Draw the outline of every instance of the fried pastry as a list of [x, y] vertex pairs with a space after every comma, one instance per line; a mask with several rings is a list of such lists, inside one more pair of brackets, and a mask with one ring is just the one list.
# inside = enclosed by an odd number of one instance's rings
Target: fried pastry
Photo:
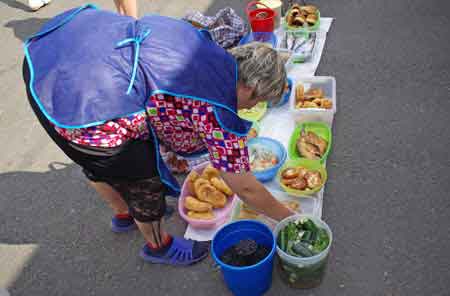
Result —
[[319, 106], [315, 103], [311, 101], [304, 101], [302, 105], [303, 108], [319, 108]]
[[295, 201], [287, 201], [283, 202], [284, 205], [290, 209], [294, 211], [299, 212], [300, 210], [300, 206], [299, 202]]
[[206, 212], [202, 212], [188, 211], [187, 216], [194, 219], [207, 220], [211, 220], [215, 217], [213, 212], [211, 211]]
[[327, 109], [331, 109], [332, 107], [332, 101], [328, 99], [322, 99], [321, 106], [322, 108]]
[[305, 142], [309, 143], [317, 147], [318, 150], [321, 157], [324, 153], [325, 153], [328, 145], [328, 142], [314, 133], [309, 131], [304, 135], [302, 137]]
[[295, 179], [299, 174], [297, 169], [295, 168], [285, 168], [287, 169], [283, 170], [281, 175], [283, 179]]
[[216, 169], [210, 164], [202, 171], [201, 177], [207, 180], [209, 180], [214, 177], [219, 177], [220, 175], [220, 171]]
[[228, 196], [232, 196], [233, 194], [233, 192], [230, 187], [226, 184], [224, 180], [216, 177], [212, 177], [210, 181], [213, 186], [217, 189], [222, 192], [226, 195]]
[[209, 184], [202, 184], [197, 190], [198, 194], [197, 197], [199, 200], [204, 201], [209, 203], [215, 208], [222, 208], [226, 205], [227, 199], [225, 195], [213, 186]]
[[312, 26], [313, 25], [317, 22], [318, 19], [317, 15], [313, 14], [309, 14], [306, 18], [306, 22], [310, 25]]
[[199, 194], [199, 188], [203, 185], [210, 185], [210, 182], [207, 180], [201, 177], [200, 177], [196, 179], [194, 183], [194, 192], [196, 197], [198, 198]]
[[316, 9], [318, 8], [312, 5], [304, 5], [306, 6], [302, 6], [301, 5], [300, 10], [303, 11], [309, 15], [314, 14], [316, 13], [318, 9]]
[[295, 93], [295, 97], [297, 102], [305, 100], [304, 99], [304, 88], [303, 84], [299, 84], [296, 86]]
[[303, 24], [306, 22], [306, 18], [302, 15], [298, 15], [300, 16], [296, 16], [293, 21], [292, 24], [294, 26], [300, 27], [304, 25]]
[[190, 193], [191, 194], [195, 194], [194, 182], [198, 179], [200, 175], [195, 171], [194, 170], [190, 172], [187, 177], [187, 183], [188, 189]]
[[304, 97], [311, 100], [317, 98], [322, 98], [324, 97], [324, 93], [322, 89], [318, 88], [312, 88], [305, 92]]
[[302, 137], [297, 143], [297, 148], [301, 155], [302, 156], [308, 159], [318, 160], [321, 156], [321, 154], [318, 147], [310, 143], [309, 143]]
[[306, 182], [305, 178], [299, 177], [293, 180], [295, 180], [291, 185], [290, 183], [289, 187], [296, 190], [302, 190], [306, 189], [307, 185], [307, 180]]
[[307, 182], [307, 186], [312, 189], [317, 187], [321, 185], [322, 181], [322, 179], [320, 173], [317, 171], [308, 171], [305, 176], [306, 182]]
[[185, 208], [191, 211], [200, 212], [205, 212], [212, 211], [212, 207], [213, 208], [211, 204], [201, 201], [191, 196], [187, 196], [184, 204]]

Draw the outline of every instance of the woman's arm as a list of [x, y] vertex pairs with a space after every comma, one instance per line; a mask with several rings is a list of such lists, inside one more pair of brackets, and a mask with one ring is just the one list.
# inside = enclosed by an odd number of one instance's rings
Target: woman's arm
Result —
[[275, 199], [272, 195], [254, 176], [251, 172], [237, 174], [226, 172], [221, 172], [222, 177], [235, 193], [246, 203], [256, 210], [273, 219], [279, 221], [295, 213]]

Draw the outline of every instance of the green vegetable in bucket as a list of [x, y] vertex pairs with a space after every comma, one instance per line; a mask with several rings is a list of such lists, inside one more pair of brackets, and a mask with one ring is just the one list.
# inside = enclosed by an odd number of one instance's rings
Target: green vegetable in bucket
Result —
[[284, 229], [281, 230], [278, 236], [277, 241], [278, 246], [285, 252], [292, 256], [301, 257], [310, 257], [318, 254], [326, 249], [330, 241], [326, 230], [320, 228], [310, 219], [304, 218], [293, 222], [289, 222]]
[[277, 251], [280, 257], [279, 265], [280, 271], [280, 275], [283, 281], [293, 288], [312, 288], [318, 286], [321, 282], [326, 269], [328, 255], [328, 251], [332, 238], [332, 234], [327, 225], [321, 221], [311, 217], [299, 216], [301, 217], [294, 217], [286, 218], [286, 222], [282, 221], [276, 229], [278, 249]]

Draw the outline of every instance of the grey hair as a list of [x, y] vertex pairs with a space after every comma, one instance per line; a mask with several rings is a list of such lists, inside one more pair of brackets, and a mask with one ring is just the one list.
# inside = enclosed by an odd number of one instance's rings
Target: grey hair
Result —
[[271, 47], [264, 43], [257, 42], [253, 42], [248, 44], [230, 49], [229, 51], [237, 61], [238, 65], [239, 82], [240, 82], [250, 87], [254, 87], [254, 92], [253, 97], [258, 97], [268, 99], [266, 100], [280, 99], [284, 91], [286, 81], [285, 60]]

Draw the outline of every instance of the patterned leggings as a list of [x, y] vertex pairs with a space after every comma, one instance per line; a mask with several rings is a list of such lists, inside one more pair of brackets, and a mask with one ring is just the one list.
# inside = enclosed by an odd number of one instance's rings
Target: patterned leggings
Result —
[[165, 188], [161, 181], [159, 176], [152, 177], [154, 178], [135, 181], [123, 181], [111, 183], [109, 184], [120, 193], [129, 207], [129, 212], [132, 217], [138, 221], [144, 223], [160, 221], [164, 214], [166, 209]]

